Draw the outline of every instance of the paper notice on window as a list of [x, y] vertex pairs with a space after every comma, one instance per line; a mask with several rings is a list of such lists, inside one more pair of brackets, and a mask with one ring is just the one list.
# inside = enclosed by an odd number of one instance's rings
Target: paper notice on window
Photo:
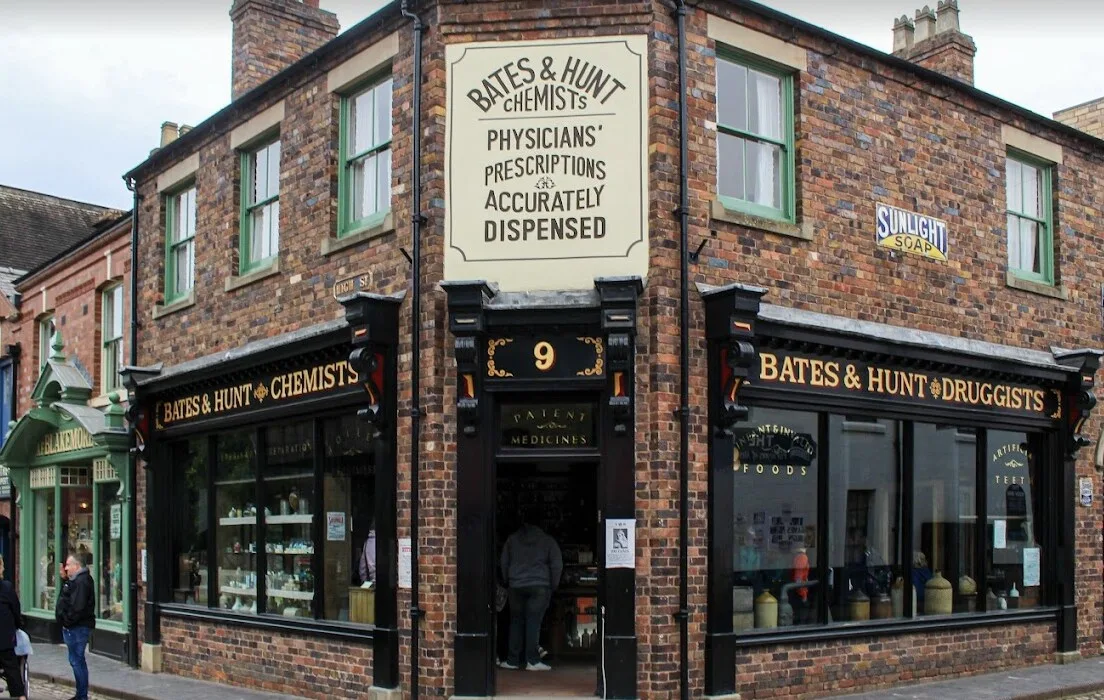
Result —
[[412, 586], [412, 549], [411, 538], [399, 538], [398, 543], [398, 583], [400, 588], [409, 590]]
[[343, 512], [326, 512], [326, 523], [327, 541], [344, 541], [346, 538], [346, 514]]
[[1026, 587], [1040, 585], [1040, 549], [1036, 547], [1032, 548], [1025, 548], [1023, 551], [1023, 585]]
[[635, 568], [635, 519], [606, 519], [606, 568], [626, 568], [631, 569]]
[[993, 547], [997, 549], [1007, 548], [1006, 525], [1006, 521], [999, 519], [994, 521], [993, 532]]

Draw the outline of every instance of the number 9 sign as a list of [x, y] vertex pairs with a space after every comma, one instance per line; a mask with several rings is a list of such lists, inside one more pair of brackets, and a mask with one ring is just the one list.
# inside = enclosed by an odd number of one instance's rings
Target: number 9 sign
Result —
[[535, 360], [535, 367], [540, 371], [545, 372], [551, 369], [555, 363], [555, 350], [552, 344], [546, 341], [539, 341], [534, 346], [533, 353]]

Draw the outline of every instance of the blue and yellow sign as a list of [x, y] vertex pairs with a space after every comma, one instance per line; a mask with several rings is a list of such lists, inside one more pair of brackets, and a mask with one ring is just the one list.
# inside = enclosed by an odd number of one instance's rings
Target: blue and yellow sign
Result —
[[876, 226], [877, 242], [879, 246], [919, 255], [941, 261], [947, 261], [947, 225], [944, 221], [879, 203], [876, 206]]

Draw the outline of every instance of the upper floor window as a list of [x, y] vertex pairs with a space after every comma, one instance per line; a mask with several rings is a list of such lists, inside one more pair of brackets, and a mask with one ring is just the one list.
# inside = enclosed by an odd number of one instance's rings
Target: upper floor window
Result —
[[342, 99], [340, 153], [341, 165], [339, 189], [340, 235], [379, 224], [390, 208], [391, 196], [392, 85], [392, 76], [387, 76]]
[[165, 300], [167, 304], [186, 295], [194, 287], [194, 272], [195, 252], [194, 241], [196, 226], [196, 186], [191, 184], [187, 189], [166, 197], [166, 231]]
[[1007, 184], [1007, 220], [1009, 268], [1016, 275], [1050, 284], [1054, 283], [1051, 183], [1052, 168], [1037, 161], [1009, 153], [1007, 160], [1006, 174]]
[[38, 322], [38, 355], [40, 369], [45, 366], [50, 355], [51, 351], [51, 344], [56, 329], [54, 316], [51, 314], [42, 318]]
[[103, 345], [101, 357], [102, 373], [102, 394], [121, 388], [123, 384], [119, 372], [123, 365], [123, 286], [116, 285], [105, 290], [102, 295], [102, 341]]
[[790, 221], [794, 219], [793, 81], [792, 75], [753, 61], [719, 56], [717, 62], [718, 195], [726, 208], [757, 216]]
[[243, 155], [243, 169], [242, 186], [243, 212], [241, 228], [241, 271], [246, 272], [265, 266], [274, 260], [279, 250], [279, 196], [280, 174], [280, 140], [275, 140]]

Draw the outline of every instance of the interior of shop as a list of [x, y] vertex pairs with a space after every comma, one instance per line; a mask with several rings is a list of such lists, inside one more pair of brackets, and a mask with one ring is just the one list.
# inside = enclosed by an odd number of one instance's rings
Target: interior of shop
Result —
[[[597, 461], [532, 461], [518, 462], [502, 461], [497, 465], [496, 518], [496, 558], [500, 558], [506, 540], [518, 528], [520, 513], [526, 513], [533, 523], [554, 539], [562, 552], [563, 570], [559, 587], [554, 592], [541, 626], [540, 643], [542, 659], [553, 670], [542, 673], [497, 669], [497, 691], [499, 695], [577, 696], [595, 694], [600, 646], [598, 582], [599, 544], [597, 505]], [[507, 658], [511, 611], [508, 601], [496, 617], [496, 661]], [[499, 570], [499, 584], [506, 584]]]

